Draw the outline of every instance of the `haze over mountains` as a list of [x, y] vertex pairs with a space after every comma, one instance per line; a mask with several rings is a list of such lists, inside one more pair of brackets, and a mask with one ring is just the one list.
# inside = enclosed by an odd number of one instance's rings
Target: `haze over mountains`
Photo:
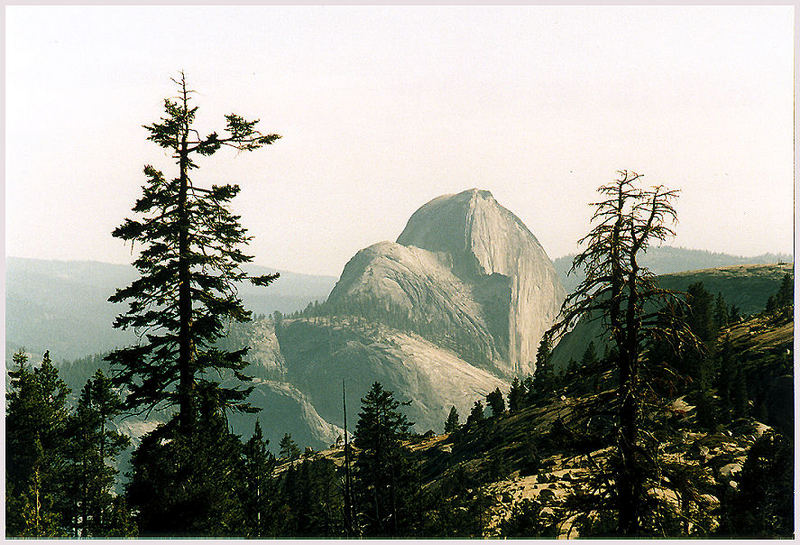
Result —
[[[89, 261], [62, 261], [6, 257], [6, 354], [23, 347], [34, 354], [49, 350], [56, 361], [77, 358], [101, 352], [132, 341], [135, 336], [110, 328], [115, 316], [121, 312], [121, 306], [108, 303], [107, 298], [118, 288], [126, 285], [137, 276], [133, 266]], [[289, 313], [305, 308], [312, 301], [325, 301], [336, 283], [336, 277], [300, 274], [281, 270], [281, 279], [267, 288], [255, 288], [249, 285], [241, 286], [240, 292], [247, 308], [256, 314]], [[655, 273], [660, 274], [743, 264], [766, 264], [793, 261], [789, 254], [765, 254], [749, 257], [664, 246], [651, 248], [641, 261]], [[571, 255], [553, 259], [553, 265], [567, 293], [580, 282], [580, 274], [567, 275], [573, 259]], [[264, 274], [277, 269], [253, 266], [252, 273]]]
[[[641, 265], [650, 269], [653, 273], [659, 275], [694, 270], [750, 264], [792, 263], [792, 256], [788, 254], [777, 253], [767, 253], [756, 256], [747, 257], [709, 251], [668, 246], [656, 246], [648, 249], [646, 253], [642, 255]], [[574, 255], [567, 255], [555, 259], [553, 263], [567, 291], [571, 291], [579, 284], [583, 277], [579, 270], [568, 275]]]
[[[6, 260], [6, 353], [22, 347], [34, 353], [50, 350], [54, 360], [73, 359], [102, 352], [135, 341], [134, 333], [112, 329], [115, 316], [124, 311], [124, 305], [112, 305], [107, 300], [117, 289], [126, 286], [138, 276], [133, 266], [87, 261], [56, 261], [9, 257]], [[255, 314], [269, 314], [276, 310], [286, 313], [304, 308], [309, 302], [326, 297], [336, 281], [335, 277], [307, 275], [278, 270], [281, 274], [280, 280], [265, 289], [246, 284], [239, 286], [239, 291], [246, 307]], [[252, 274], [268, 274], [277, 270], [258, 266], [249, 266], [245, 269]]]
[[[258, 416], [273, 446], [288, 431], [300, 445], [327, 446], [341, 433], [342, 381], [347, 381], [347, 403], [355, 415], [362, 397], [374, 380], [411, 402], [406, 411], [418, 431], [439, 430], [451, 404], [464, 416], [474, 401], [498, 387], [505, 392], [512, 377], [532, 373], [539, 339], [553, 321], [566, 294], [563, 284], [576, 284], [574, 276], [565, 277], [569, 256], [552, 262], [531, 231], [487, 191], [474, 189], [434, 199], [415, 212], [395, 242], [381, 241], [358, 252], [344, 268], [340, 279], [287, 273], [267, 289], [242, 286], [240, 292], [246, 307], [263, 316], [277, 310], [290, 316], [263, 317], [234, 329], [224, 342], [229, 348], [251, 345], [249, 373], [257, 378], [251, 401], [263, 410]], [[132, 267], [91, 262], [62, 262], [7, 258], [6, 355], [22, 345], [36, 356], [48, 348], [56, 362], [102, 352], [135, 341], [132, 333], [113, 330], [110, 325], [122, 308], [105, 302], [115, 289], [126, 285], [137, 276]], [[643, 261], [658, 273], [748, 262], [791, 261], [791, 256], [763, 256], [748, 258], [666, 247], [651, 249]], [[80, 384], [101, 362], [88, 360], [63, 367], [69, 383]], [[251, 416], [234, 416], [232, 422], [236, 431], [248, 437], [256, 420]], [[141, 434], [143, 423], [131, 418], [126, 425]], [[254, 266], [253, 273], [274, 272]]]

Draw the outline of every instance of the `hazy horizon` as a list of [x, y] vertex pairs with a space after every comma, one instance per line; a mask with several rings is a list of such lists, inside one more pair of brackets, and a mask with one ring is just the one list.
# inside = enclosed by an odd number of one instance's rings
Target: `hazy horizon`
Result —
[[[97, 263], [104, 265], [127, 266], [133, 266], [131, 261], [125, 262], [114, 262], [91, 259], [59, 259], [32, 257], [13, 255], [7, 255], [5, 259], [16, 259], [58, 262], [61, 263], [78, 262]], [[728, 252], [716, 252], [695, 248], [688, 248], [680, 246], [666, 245], [661, 245], [683, 250], [690, 251], [709, 252], [720, 255], [727, 255], [738, 258], [758, 258], [766, 255], [785, 256], [794, 257], [792, 252], [781, 252], [769, 251], [758, 254], [750, 255], [746, 255], [732, 254]], [[255, 261], [251, 265], [285, 273], [289, 273], [310, 276], [328, 277], [338, 279], [342, 271], [334, 274], [312, 273], [308, 273], [295, 271], [281, 267], [274, 267], [267, 263], [262, 263]], [[574, 252], [568, 254], [553, 256], [547, 255], [552, 261], [571, 257], [576, 254]], [[344, 267], [346, 263], [342, 263], [342, 268]]]
[[163, 99], [176, 92], [169, 78], [183, 68], [196, 95], [199, 131], [212, 131], [229, 111], [261, 119], [261, 130], [284, 135], [274, 146], [244, 155], [222, 153], [201, 162], [195, 178], [201, 185], [231, 181], [243, 186], [232, 207], [254, 238], [248, 250], [256, 264], [306, 274], [337, 276], [357, 250], [383, 240], [395, 240], [414, 211], [434, 197], [476, 187], [487, 190], [530, 228], [552, 260], [576, 251], [575, 241], [587, 232], [596, 187], [611, 180], [619, 168], [643, 172], [647, 182], [679, 189], [677, 237], [666, 244], [746, 257], [793, 251], [793, 6], [6, 6], [6, 256], [130, 264], [132, 251], [109, 233], [128, 216], [143, 183], [142, 166], [151, 163], [174, 176], [169, 158], [145, 138], [144, 125], [161, 117]]

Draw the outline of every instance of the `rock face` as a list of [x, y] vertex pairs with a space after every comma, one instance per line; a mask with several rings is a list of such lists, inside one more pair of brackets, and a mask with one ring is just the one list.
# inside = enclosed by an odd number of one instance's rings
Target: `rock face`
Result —
[[348, 319], [332, 320], [323, 318], [316, 320], [297, 320], [286, 324], [277, 331], [288, 369], [287, 380], [304, 393], [324, 421], [342, 425], [342, 382], [346, 380], [348, 412], [354, 427], [361, 399], [375, 380], [394, 393], [397, 400], [412, 402], [403, 410], [420, 433], [432, 428], [439, 433], [451, 406], [455, 406], [461, 415], [466, 415], [474, 402], [497, 388], [505, 392], [508, 388], [507, 382], [486, 370], [474, 366], [460, 358], [456, 353], [435, 344], [413, 333], [400, 331], [381, 324], [352, 322]]
[[386, 313], [407, 321], [409, 328], [429, 339], [450, 346], [466, 359], [507, 376], [532, 372], [539, 340], [546, 329], [553, 323], [565, 294], [552, 263], [535, 237], [517, 217], [499, 204], [488, 191], [472, 189], [455, 195], [447, 195], [432, 200], [414, 213], [396, 243], [383, 242], [360, 251], [346, 266], [329, 299], [334, 305], [350, 301], [384, 309]]
[[[555, 269], [536, 239], [517, 217], [497, 203], [488, 191], [471, 190], [434, 199], [415, 213], [396, 242], [382, 242], [361, 250], [348, 263], [326, 301], [292, 317], [263, 318], [232, 329], [221, 347], [230, 351], [249, 345], [247, 373], [255, 378], [249, 401], [261, 410], [257, 416], [272, 447], [288, 432], [301, 447], [327, 448], [343, 433], [342, 386], [345, 382], [349, 429], [355, 429], [362, 397], [377, 380], [399, 400], [411, 402], [404, 410], [417, 432], [440, 431], [452, 405], [456, 407], [463, 423], [474, 402], [498, 388], [506, 395], [511, 377], [532, 372], [540, 336], [552, 323], [565, 296]], [[229, 417], [234, 431], [246, 439], [253, 433], [254, 416], [235, 414]]]
[[[474, 402], [498, 388], [506, 395], [511, 378], [532, 372], [539, 339], [554, 320], [565, 294], [553, 266], [536, 239], [517, 217], [496, 202], [488, 191], [472, 190], [436, 198], [415, 212], [396, 242], [380, 242], [358, 252], [347, 264], [326, 302], [290, 317], [263, 318], [233, 327], [221, 344], [227, 351], [249, 346], [247, 374], [254, 376], [254, 388], [248, 399], [256, 408], [264, 433], [274, 448], [286, 432], [302, 447], [327, 448], [343, 433], [342, 386], [345, 382], [350, 432], [356, 427], [361, 399], [377, 380], [399, 400], [411, 402], [404, 410], [417, 432], [440, 431], [452, 405], [456, 407], [463, 423]], [[233, 429], [245, 439], [251, 436], [256, 419], [251, 415], [234, 414], [229, 417]], [[129, 421], [130, 432], [137, 438], [153, 426], [155, 421]]]

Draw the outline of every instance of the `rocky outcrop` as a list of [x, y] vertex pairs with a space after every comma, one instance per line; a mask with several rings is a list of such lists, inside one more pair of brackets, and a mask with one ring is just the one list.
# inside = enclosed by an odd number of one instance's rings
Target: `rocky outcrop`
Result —
[[[274, 380], [254, 379], [255, 387], [248, 400], [254, 406], [262, 410], [258, 414], [266, 438], [273, 447], [273, 451], [277, 452], [277, 447], [284, 433], [290, 433], [294, 441], [302, 446], [311, 446], [315, 448], [325, 447], [334, 443], [343, 432], [342, 428], [326, 420], [319, 414], [308, 396], [292, 383]], [[255, 420], [251, 415], [235, 414], [228, 417], [235, 432], [246, 438], [252, 436]]]
[[449, 265], [447, 257], [430, 251], [389, 242], [381, 242], [360, 251], [346, 266], [340, 280], [332, 292], [328, 304], [334, 313], [356, 315], [387, 324], [399, 329], [412, 331], [434, 342], [455, 350], [464, 358], [477, 365], [491, 366], [493, 362], [501, 362], [507, 355], [506, 346], [499, 340], [506, 336], [507, 328], [502, 311], [495, 316], [486, 312], [478, 298], [489, 299], [494, 295], [497, 303], [507, 311], [508, 303], [507, 283], [500, 279], [499, 288], [492, 294], [479, 293], [478, 284], [463, 280], [454, 274]]
[[[471, 190], [434, 199], [414, 213], [396, 242], [379, 242], [360, 251], [348, 262], [326, 302], [296, 317], [256, 323], [249, 329], [250, 373], [261, 379], [250, 398], [264, 408], [262, 426], [279, 437], [285, 431], [317, 448], [330, 441], [342, 425], [342, 383], [346, 384], [351, 431], [356, 422], [361, 398], [377, 380], [399, 400], [411, 402], [404, 410], [418, 432], [440, 431], [452, 405], [464, 419], [475, 402], [497, 388], [507, 393], [511, 377], [532, 373], [539, 339], [555, 318], [565, 294], [551, 262], [534, 236], [517, 217], [496, 202], [488, 191]], [[239, 422], [236, 428], [246, 436], [248, 432]]]
[[499, 204], [488, 191], [472, 189], [455, 195], [447, 195], [432, 200], [414, 213], [396, 243], [382, 242], [359, 252], [346, 266], [329, 299], [333, 306], [360, 301], [371, 308], [385, 309], [387, 315], [407, 319], [410, 328], [429, 339], [451, 345], [464, 358], [478, 365], [489, 363], [494, 370], [505, 376], [532, 373], [539, 340], [546, 329], [553, 323], [565, 294], [552, 263], [535, 237], [517, 217]]
[[327, 421], [342, 425], [342, 383], [346, 382], [348, 407], [351, 418], [358, 413], [361, 398], [376, 380], [393, 392], [398, 400], [411, 402], [404, 410], [417, 431], [440, 430], [452, 405], [465, 417], [474, 402], [499, 387], [505, 394], [509, 386], [506, 381], [461, 359], [455, 352], [437, 345], [413, 333], [400, 331], [380, 324], [360, 322], [319, 319], [294, 321], [279, 329], [278, 334], [289, 373], [287, 379], [306, 395], [321, 417]]

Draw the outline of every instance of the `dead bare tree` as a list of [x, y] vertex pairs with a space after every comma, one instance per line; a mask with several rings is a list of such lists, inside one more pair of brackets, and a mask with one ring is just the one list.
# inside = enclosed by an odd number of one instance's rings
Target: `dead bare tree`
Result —
[[676, 309], [684, 303], [677, 293], [659, 287], [653, 274], [638, 263], [638, 258], [652, 243], [663, 241], [675, 234], [671, 227], [678, 221], [672, 202], [679, 192], [659, 186], [648, 188], [641, 188], [642, 175], [629, 171], [619, 171], [619, 178], [597, 189], [605, 199], [594, 203], [593, 229], [578, 242], [587, 248], [574, 258], [571, 272], [582, 268], [587, 276], [564, 302], [558, 321], [547, 334], [555, 337], [569, 330], [580, 320], [602, 320], [612, 345], [616, 348], [615, 369], [618, 379], [615, 400], [617, 427], [615, 446], [618, 463], [612, 465], [612, 478], [618, 533], [623, 536], [640, 535], [645, 477], [644, 465], [651, 467], [654, 455], [641, 425], [642, 395], [648, 388], [640, 383], [643, 347], [648, 339], [661, 338], [682, 343], [694, 343], [695, 339], [688, 327], [679, 320], [664, 320], [664, 309]]

